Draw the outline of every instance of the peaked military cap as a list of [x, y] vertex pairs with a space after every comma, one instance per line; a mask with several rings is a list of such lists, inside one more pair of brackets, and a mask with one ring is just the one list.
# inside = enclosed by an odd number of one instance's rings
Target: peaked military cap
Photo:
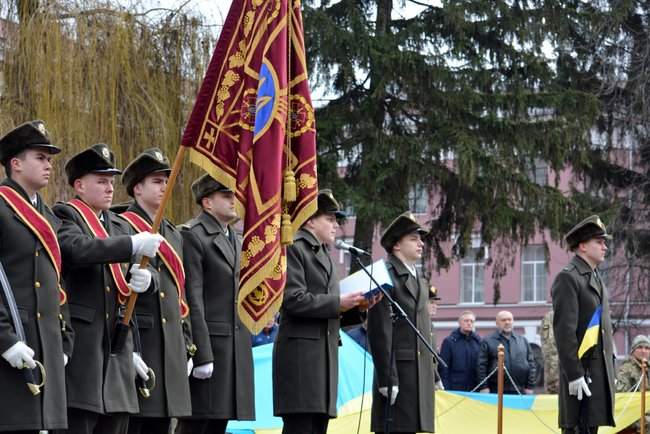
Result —
[[105, 143], [97, 143], [71, 157], [65, 166], [65, 170], [68, 180], [69, 185], [73, 185], [75, 180], [89, 173], [97, 173], [115, 175], [123, 173], [115, 167], [115, 155]]
[[194, 197], [196, 203], [200, 205], [203, 198], [217, 191], [222, 192], [233, 192], [229, 188], [225, 186], [213, 178], [209, 174], [205, 174], [199, 178], [192, 183], [191, 188], [192, 193]]
[[441, 299], [438, 295], [438, 290], [435, 286], [431, 285], [429, 291], [429, 300], [441, 300]]
[[44, 122], [39, 120], [35, 120], [29, 122], [23, 123], [7, 133], [0, 139], [0, 163], [5, 164], [14, 156], [27, 149], [42, 148], [51, 154], [56, 154], [62, 151], [60, 148], [52, 144], [48, 133], [44, 126]]
[[393, 246], [404, 236], [413, 232], [417, 232], [424, 236], [427, 233], [417, 221], [411, 212], [407, 211], [402, 214], [392, 221], [383, 234], [380, 240], [382, 247], [388, 252], [392, 251]]
[[317, 200], [318, 206], [317, 211], [315, 215], [316, 216], [324, 214], [334, 214], [337, 219], [346, 217], [346, 215], [341, 209], [339, 202], [335, 199], [331, 190], [329, 189], [323, 189], [318, 192]]
[[611, 235], [607, 233], [605, 225], [600, 219], [598, 215], [593, 215], [588, 217], [576, 225], [564, 236], [567, 243], [572, 250], [576, 248], [581, 242], [585, 242], [595, 238], [611, 239]]
[[149, 148], [137, 156], [124, 170], [122, 176], [122, 182], [125, 186], [129, 195], [133, 197], [133, 189], [135, 185], [141, 181], [147, 176], [153, 173], [162, 172], [169, 174], [171, 170], [168, 159], [163, 154], [159, 148]]

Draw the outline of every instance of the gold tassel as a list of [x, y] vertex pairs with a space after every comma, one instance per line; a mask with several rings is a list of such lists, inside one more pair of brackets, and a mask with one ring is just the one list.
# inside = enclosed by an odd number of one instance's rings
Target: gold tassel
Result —
[[284, 174], [284, 200], [288, 203], [295, 202], [297, 198], [297, 192], [295, 176], [294, 172], [290, 169], [287, 169]]
[[281, 234], [281, 245], [291, 245], [293, 242], [293, 235], [291, 219], [290, 215], [286, 213], [282, 213]]

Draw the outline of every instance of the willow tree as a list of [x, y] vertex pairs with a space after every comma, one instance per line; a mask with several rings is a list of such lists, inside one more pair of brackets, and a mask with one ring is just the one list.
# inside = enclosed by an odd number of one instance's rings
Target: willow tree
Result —
[[[485, 244], [504, 239], [513, 244], [524, 243], [541, 228], [548, 228], [557, 237], [580, 212], [572, 198], [555, 188], [534, 183], [529, 175], [541, 161], [556, 173], [568, 166], [586, 167], [601, 158], [592, 152], [588, 133], [601, 109], [596, 94], [561, 76], [563, 58], [557, 56], [555, 49], [570, 33], [571, 22], [563, 17], [576, 15], [571, 1], [444, 0], [439, 3], [405, 0], [342, 0], [338, 2], [306, 0], [305, 19], [313, 83], [328, 90], [328, 102], [317, 111], [320, 184], [329, 183], [346, 195], [354, 206], [357, 217], [355, 244], [370, 249], [374, 228], [409, 207], [409, 192], [417, 183], [426, 187], [436, 200], [431, 223], [433, 250], [439, 266], [446, 266], [449, 260], [438, 244], [455, 232], [461, 252], [477, 228]], [[342, 162], [346, 163], [345, 176], [339, 181], [335, 168]]]
[[[149, 13], [126, 9], [110, 3], [82, 0], [77, 2], [20, 0], [16, 9], [5, 11], [8, 18], [3, 67], [4, 82], [0, 102], [0, 130], [4, 131], [28, 119], [43, 119], [55, 142], [65, 150], [57, 159], [55, 180], [46, 193], [49, 200], [61, 200], [69, 196], [63, 173], [63, 165], [70, 156], [93, 143], [106, 142], [115, 151], [119, 167], [123, 167], [138, 153], [147, 147], [159, 146], [172, 160], [178, 147], [183, 127], [211, 53], [213, 35], [200, 16], [189, 15], [181, 11], [156, 11], [156, 19], [152, 19]], [[180, 177], [174, 201], [168, 212], [177, 221], [182, 221], [192, 212], [188, 184], [197, 171], [188, 165]], [[126, 199], [125, 194], [120, 190], [119, 199]]]

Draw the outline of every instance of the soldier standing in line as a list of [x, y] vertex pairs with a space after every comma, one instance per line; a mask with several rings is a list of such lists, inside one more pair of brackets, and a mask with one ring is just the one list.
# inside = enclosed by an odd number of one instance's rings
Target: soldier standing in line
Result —
[[[4, 166], [7, 177], [0, 183], [0, 261], [6, 273], [8, 285], [2, 285], [0, 309], [0, 382], [2, 389], [2, 398], [0, 408], [0, 432], [35, 433], [40, 431], [67, 428], [65, 377], [64, 367], [72, 351], [72, 330], [67, 324], [65, 307], [66, 295], [60, 285], [61, 256], [56, 234], [60, 221], [44, 203], [38, 191], [48, 185], [52, 168], [52, 156], [61, 150], [52, 144], [42, 121], [32, 121], [18, 126], [0, 138], [0, 162]], [[38, 383], [41, 379], [36, 362], [42, 363], [46, 372], [46, 384], [38, 395], [34, 396], [28, 388], [25, 376], [29, 368]]]
[[154, 256], [162, 239], [161, 235], [144, 232], [133, 236], [128, 223], [109, 210], [113, 197], [115, 175], [122, 173], [115, 166], [115, 156], [105, 144], [95, 144], [72, 157], [65, 166], [68, 182], [75, 192], [75, 198], [67, 203], [57, 203], [52, 210], [63, 221], [58, 233], [63, 259], [63, 278], [67, 291], [72, 324], [75, 330], [75, 351], [66, 370], [66, 380], [68, 404], [68, 429], [60, 431], [73, 434], [112, 433], [126, 434], [130, 414], [138, 414], [138, 399], [134, 380], [133, 341], [129, 333], [126, 346], [117, 353], [112, 346], [115, 324], [121, 319], [119, 315], [130, 292], [143, 293], [152, 281], [150, 272], [133, 265], [128, 283], [119, 263], [128, 263], [134, 255]]
[[[164, 238], [156, 256], [149, 263], [154, 268], [152, 288], [138, 297], [135, 312], [135, 317], [141, 340], [142, 358], [155, 373], [156, 385], [148, 398], [141, 396], [139, 401], [140, 411], [139, 416], [131, 416], [129, 424], [129, 434], [168, 434], [172, 417], [191, 416], [191, 400], [187, 375], [188, 365], [188, 356], [192, 356], [195, 348], [191, 342], [187, 303], [185, 299], [185, 275], [182, 262], [183, 247], [181, 233], [168, 221], [164, 218], [158, 231]], [[142, 151], [125, 169], [121, 179], [128, 193], [135, 200], [121, 216], [126, 219], [136, 232], [150, 231], [153, 219], [162, 201], [171, 169], [168, 161], [157, 147]], [[147, 379], [146, 370], [135, 367], [141, 379]]]
[[338, 354], [340, 319], [341, 312], [354, 308], [366, 300], [360, 291], [343, 295], [339, 294], [339, 282], [327, 246], [334, 243], [338, 226], [337, 219], [344, 216], [337, 201], [330, 190], [321, 190], [318, 194], [318, 208], [315, 214], [306, 221], [294, 237], [294, 243], [287, 247], [287, 280], [284, 292], [284, 298], [280, 313], [280, 326], [273, 351], [273, 390], [274, 414], [283, 418], [283, 434], [326, 434], [329, 418], [336, 417], [336, 409], [338, 378]]
[[190, 382], [192, 398], [192, 418], [180, 419], [176, 433], [183, 434], [225, 433], [228, 420], [255, 420], [253, 376], [253, 362], [250, 333], [240, 320], [237, 310], [241, 249], [241, 241], [231, 225], [237, 218], [234, 193], [229, 189], [206, 174], [195, 181], [191, 187], [195, 201], [201, 208], [201, 212], [182, 227], [185, 269], [187, 274], [187, 297], [192, 311], [191, 322], [194, 342], [197, 346]]
[[[399, 433], [434, 432], [434, 371], [430, 353], [405, 320], [399, 319], [394, 323], [391, 317], [389, 301], [384, 299], [368, 312], [368, 340], [375, 368], [372, 411], [371, 430], [379, 433], [385, 431], [386, 412], [390, 411], [392, 419], [389, 431]], [[421, 259], [424, 243], [421, 236], [425, 233], [411, 212], [405, 212], [392, 221], [381, 237], [381, 244], [388, 254], [387, 267], [394, 286], [390, 291], [393, 298], [400, 306], [425, 339], [430, 338], [431, 324], [428, 309], [429, 285], [417, 274], [416, 263]], [[385, 408], [388, 400], [391, 409]]]
[[551, 394], [557, 394], [559, 391], [559, 370], [557, 349], [553, 332], [553, 310], [549, 310], [544, 316], [541, 325], [541, 346], [544, 362], [544, 380], [546, 393]]
[[[617, 392], [632, 392], [638, 384], [642, 374], [642, 370], [641, 365], [643, 360], [650, 361], [650, 339], [644, 335], [638, 335], [633, 340], [630, 351], [630, 355], [623, 363], [620, 367], [617, 373], [617, 379], [616, 386]], [[640, 433], [640, 424], [638, 421], [633, 425], [637, 432]], [[650, 426], [650, 415], [646, 415], [646, 427]], [[646, 377], [648, 376], [646, 371]]]
[[[559, 424], [563, 434], [596, 434], [599, 426], [615, 426], [613, 409], [615, 397], [612, 332], [607, 290], [596, 267], [604, 261], [607, 249], [606, 240], [611, 238], [599, 217], [594, 215], [580, 222], [566, 234], [565, 240], [575, 255], [556, 277], [551, 288], [554, 314], [553, 325], [554, 336], [563, 336], [556, 341], [560, 369], [559, 408]], [[598, 334], [595, 338], [595, 345], [579, 358], [579, 350], [594, 316], [599, 324]]]

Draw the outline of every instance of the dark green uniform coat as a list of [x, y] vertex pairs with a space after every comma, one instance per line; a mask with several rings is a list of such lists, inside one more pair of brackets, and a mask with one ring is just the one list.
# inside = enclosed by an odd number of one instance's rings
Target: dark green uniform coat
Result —
[[[171, 417], [190, 416], [191, 410], [189, 384], [187, 376], [187, 344], [192, 340], [188, 335], [188, 330], [180, 316], [178, 290], [171, 275], [160, 258], [157, 256], [149, 261], [153, 271], [153, 286], [146, 292], [139, 295], [136, 305], [135, 314], [140, 336], [142, 358], [148, 366], [154, 370], [156, 377], [156, 385], [149, 398], [145, 399], [139, 395], [140, 410], [139, 417]], [[182, 260], [182, 237], [179, 231], [164, 218], [159, 231], [172, 246]], [[136, 202], [127, 209], [141, 216], [151, 225], [152, 221], [147, 214]]]
[[[25, 331], [27, 343], [35, 352], [34, 359], [43, 363], [47, 373], [46, 383], [39, 396], [34, 396], [29, 392], [20, 371], [10, 366], [4, 359], [0, 358], [0, 431], [58, 429], [67, 428], [66, 396], [63, 354], [72, 355], [72, 335], [69, 326], [62, 333], [61, 308], [59, 298], [59, 284], [56, 271], [43, 246], [4, 200], [0, 198], [0, 258], [9, 280]], [[0, 354], [18, 341], [4, 295], [2, 294], [0, 306]], [[61, 222], [38, 197], [37, 209], [49, 222], [56, 234]], [[1, 183], [13, 188], [29, 201], [28, 196], [20, 186], [8, 178]]]
[[73, 327], [75, 331], [75, 351], [66, 368], [66, 378], [68, 406], [102, 414], [120, 412], [137, 413], [139, 408], [135, 383], [135, 371], [132, 359], [133, 341], [130, 334], [122, 352], [111, 355], [111, 340], [117, 318], [119, 303], [117, 299], [118, 290], [108, 267], [109, 263], [129, 262], [132, 254], [132, 243], [129, 234], [131, 230], [128, 223], [110, 211], [102, 212], [103, 224], [110, 238], [102, 240], [95, 237], [77, 211], [68, 204], [59, 203], [52, 209], [63, 222], [58, 234], [64, 265], [63, 275]]
[[[398, 320], [395, 326], [394, 365], [390, 365], [390, 354], [393, 336], [393, 324], [391, 319], [388, 299], [382, 299], [378, 304], [368, 311], [368, 340], [375, 368], [371, 427], [371, 431], [385, 431], [385, 409], [386, 399], [378, 392], [378, 388], [388, 386], [389, 378], [394, 386], [399, 386], [399, 392], [395, 403], [391, 408], [392, 422], [390, 429], [394, 432], [434, 432], [434, 372], [431, 353], [419, 340], [408, 324], [403, 320]], [[391, 295], [422, 334], [431, 343], [431, 325], [428, 309], [428, 286], [424, 280], [415, 278], [397, 257], [389, 255], [387, 267], [394, 286], [391, 291]]]
[[336, 408], [338, 377], [338, 344], [340, 300], [338, 280], [327, 248], [320, 244], [313, 234], [301, 228], [296, 235], [293, 245], [287, 247], [287, 281], [284, 292], [284, 298], [280, 314], [280, 325], [274, 348], [273, 359], [273, 386], [274, 414], [278, 416], [299, 413], [322, 413], [336, 418]]
[[[614, 382], [612, 331], [608, 301], [607, 288], [600, 284], [596, 274], [582, 258], [575, 256], [571, 261], [556, 277], [551, 288], [554, 312], [553, 325], [554, 336], [561, 337], [556, 340], [558, 352], [560, 372], [559, 411], [559, 427], [564, 428], [572, 428], [579, 425], [581, 404], [576, 397], [568, 395], [568, 383], [584, 375], [592, 379], [589, 387], [593, 397], [586, 399], [586, 421], [588, 426], [614, 426], [614, 418], [613, 414], [615, 389]], [[597, 346], [588, 351], [580, 361], [577, 354], [588, 324], [598, 305], [602, 305], [600, 332]]]
[[216, 219], [206, 212], [201, 212], [197, 217], [189, 221], [182, 229], [185, 267], [187, 279], [187, 296], [191, 312], [192, 335], [197, 351], [193, 359], [195, 367], [213, 361], [214, 369], [211, 378], [202, 380], [190, 376], [190, 386], [192, 397], [192, 415], [204, 418], [251, 420], [255, 419], [253, 379], [253, 363], [250, 332], [240, 321], [237, 311], [237, 297], [239, 289], [241, 242], [233, 228], [229, 226], [229, 236], [225, 235], [223, 229]]

